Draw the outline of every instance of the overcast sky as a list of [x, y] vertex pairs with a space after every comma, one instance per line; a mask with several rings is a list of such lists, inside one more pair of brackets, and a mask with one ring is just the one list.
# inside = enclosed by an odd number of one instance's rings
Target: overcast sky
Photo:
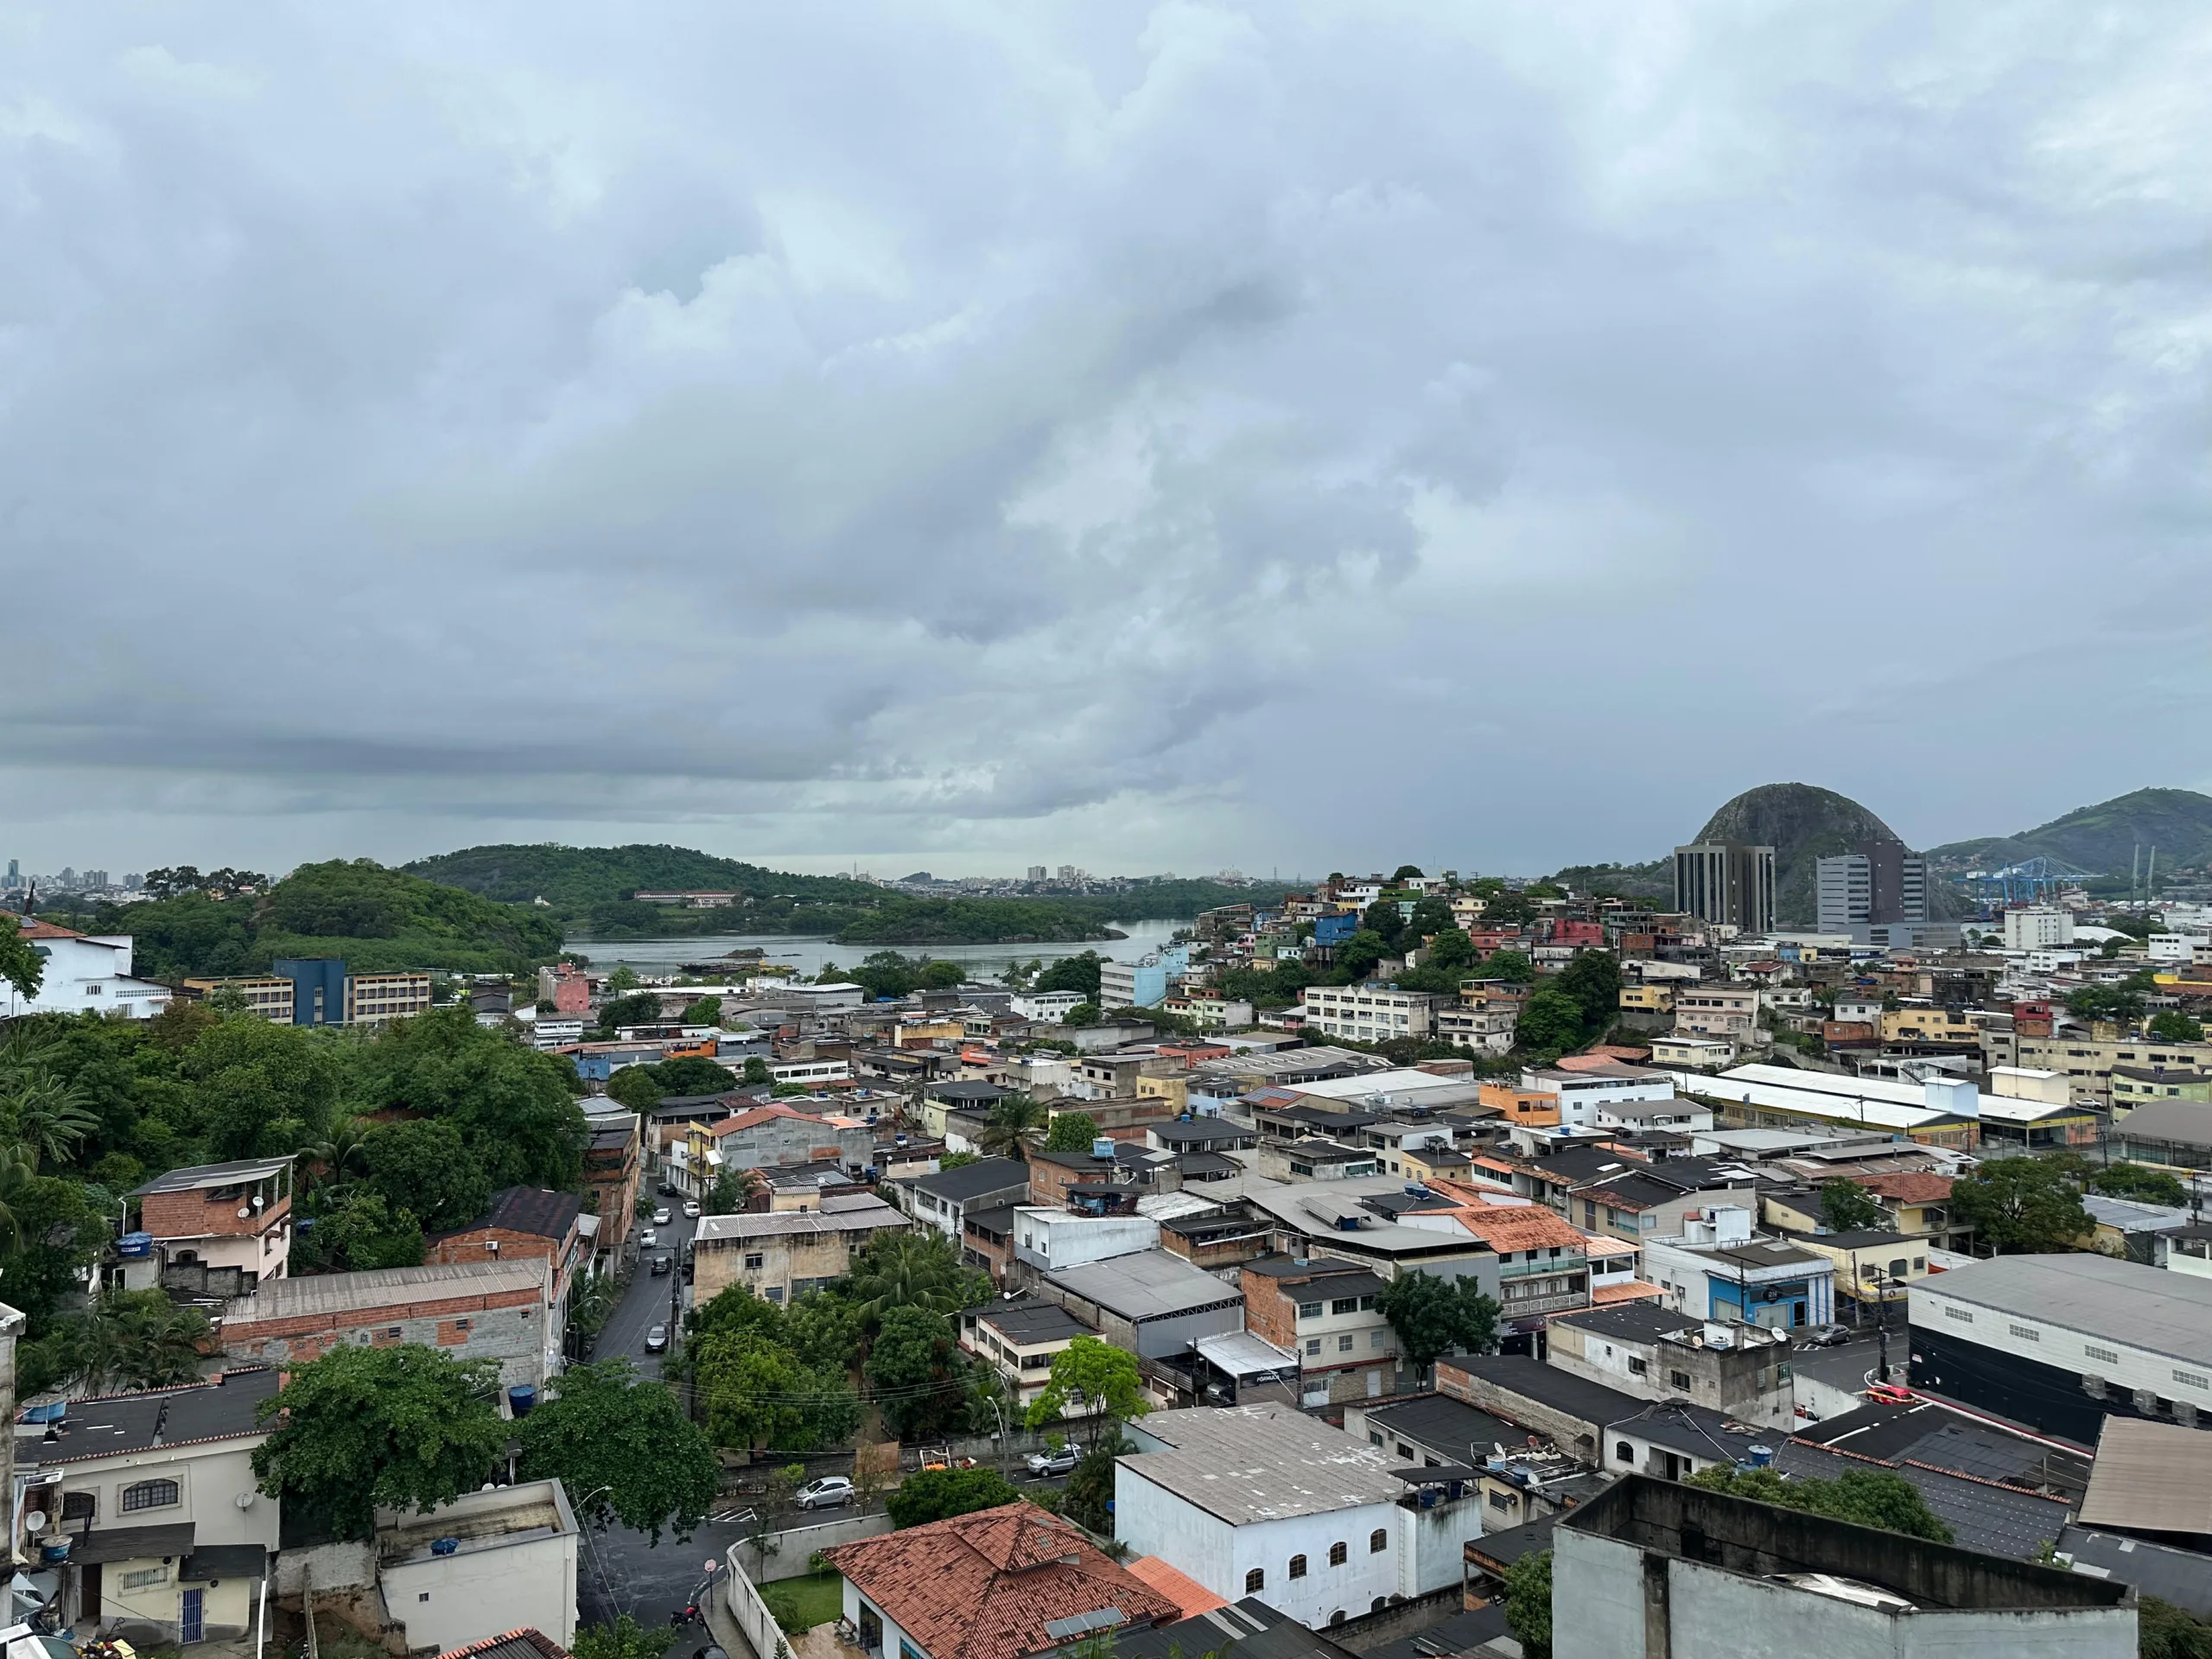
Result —
[[2207, 361], [2212, 348], [2212, 16], [2201, 6], [1345, 5], [532, 4], [15, 7], [0, 16], [0, 850], [35, 868], [407, 857], [487, 840], [668, 840], [797, 868], [1327, 871], [1397, 862], [1515, 872], [1659, 853], [1743, 786], [1796, 778], [1857, 796], [1916, 843], [2013, 830], [2135, 786], [2208, 781]]

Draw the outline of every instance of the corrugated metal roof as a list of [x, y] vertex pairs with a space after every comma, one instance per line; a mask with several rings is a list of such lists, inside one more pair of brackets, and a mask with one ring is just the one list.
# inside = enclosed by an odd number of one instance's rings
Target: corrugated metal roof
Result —
[[[1944, 1301], [2003, 1313], [2035, 1323], [2126, 1344], [2153, 1352], [2212, 1365], [2212, 1281], [2082, 1251], [2060, 1255], [2000, 1256], [1916, 1281], [1909, 1288], [1915, 1324], [1934, 1323]], [[1988, 1345], [2004, 1347], [2005, 1334], [1950, 1323], [1942, 1327], [1954, 1336], [1973, 1334]]]
[[2094, 1461], [2078, 1518], [2082, 1524], [2185, 1534], [2212, 1534], [2212, 1433], [2185, 1427], [2107, 1414], [2104, 1421]]

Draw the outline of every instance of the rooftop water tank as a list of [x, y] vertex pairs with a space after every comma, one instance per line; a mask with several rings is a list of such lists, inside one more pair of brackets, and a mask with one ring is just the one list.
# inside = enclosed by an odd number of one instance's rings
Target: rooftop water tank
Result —
[[153, 1236], [149, 1232], [137, 1231], [123, 1234], [117, 1243], [117, 1254], [124, 1259], [140, 1259], [150, 1256], [153, 1247]]
[[1094, 1158], [1109, 1159], [1115, 1155], [1115, 1141], [1110, 1136], [1097, 1136], [1091, 1142], [1091, 1153]]

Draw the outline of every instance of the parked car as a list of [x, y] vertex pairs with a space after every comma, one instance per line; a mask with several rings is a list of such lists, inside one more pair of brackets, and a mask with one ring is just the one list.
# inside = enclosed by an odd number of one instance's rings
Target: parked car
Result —
[[1027, 1460], [1027, 1465], [1033, 1476], [1042, 1477], [1068, 1473], [1075, 1468], [1080, 1460], [1080, 1454], [1073, 1446], [1065, 1446], [1058, 1450], [1031, 1453]]
[[668, 1206], [663, 1205], [657, 1208], [653, 1216], [653, 1220], [656, 1225], [667, 1225], [672, 1221], [671, 1212]]
[[685, 1217], [696, 1219], [702, 1216], [702, 1206], [697, 1200], [688, 1200], [683, 1204], [683, 1210]]
[[657, 1230], [649, 1227], [640, 1235], [640, 1243], [642, 1248], [649, 1250], [656, 1248], [658, 1243]]
[[1849, 1327], [1838, 1324], [1825, 1324], [1809, 1327], [1796, 1334], [1796, 1340], [1807, 1345], [1823, 1346], [1840, 1345], [1847, 1342], [1853, 1334]]
[[660, 1353], [665, 1351], [668, 1345], [668, 1331], [665, 1325], [658, 1324], [652, 1326], [647, 1332], [645, 1341], [645, 1351], [649, 1353]]
[[855, 1490], [853, 1480], [841, 1476], [830, 1476], [819, 1478], [800, 1488], [795, 1497], [796, 1507], [805, 1510], [842, 1507], [855, 1500]]
[[672, 1259], [670, 1255], [664, 1254], [654, 1256], [652, 1260], [650, 1270], [652, 1276], [663, 1276], [670, 1274], [672, 1268]]

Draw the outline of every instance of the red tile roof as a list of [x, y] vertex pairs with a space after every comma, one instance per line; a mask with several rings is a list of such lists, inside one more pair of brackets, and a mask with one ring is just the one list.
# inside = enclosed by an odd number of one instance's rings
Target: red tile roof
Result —
[[1023, 1659], [1066, 1644], [1045, 1629], [1047, 1623], [1113, 1607], [1131, 1624], [1144, 1626], [1179, 1617], [1177, 1602], [1108, 1557], [1072, 1526], [1025, 1501], [834, 1548], [823, 1553], [832, 1565], [935, 1659]]
[[1857, 1177], [1857, 1183], [1876, 1195], [1898, 1202], [1912, 1204], [1943, 1201], [1950, 1198], [1953, 1187], [1953, 1177], [1929, 1172], [1908, 1172]]
[[90, 936], [34, 918], [21, 918], [18, 923], [18, 936], [27, 939], [83, 939]]
[[1127, 1565], [1131, 1573], [1174, 1602], [1181, 1617], [1191, 1618], [1230, 1605], [1225, 1600], [1157, 1557], [1147, 1555], [1131, 1560]]

